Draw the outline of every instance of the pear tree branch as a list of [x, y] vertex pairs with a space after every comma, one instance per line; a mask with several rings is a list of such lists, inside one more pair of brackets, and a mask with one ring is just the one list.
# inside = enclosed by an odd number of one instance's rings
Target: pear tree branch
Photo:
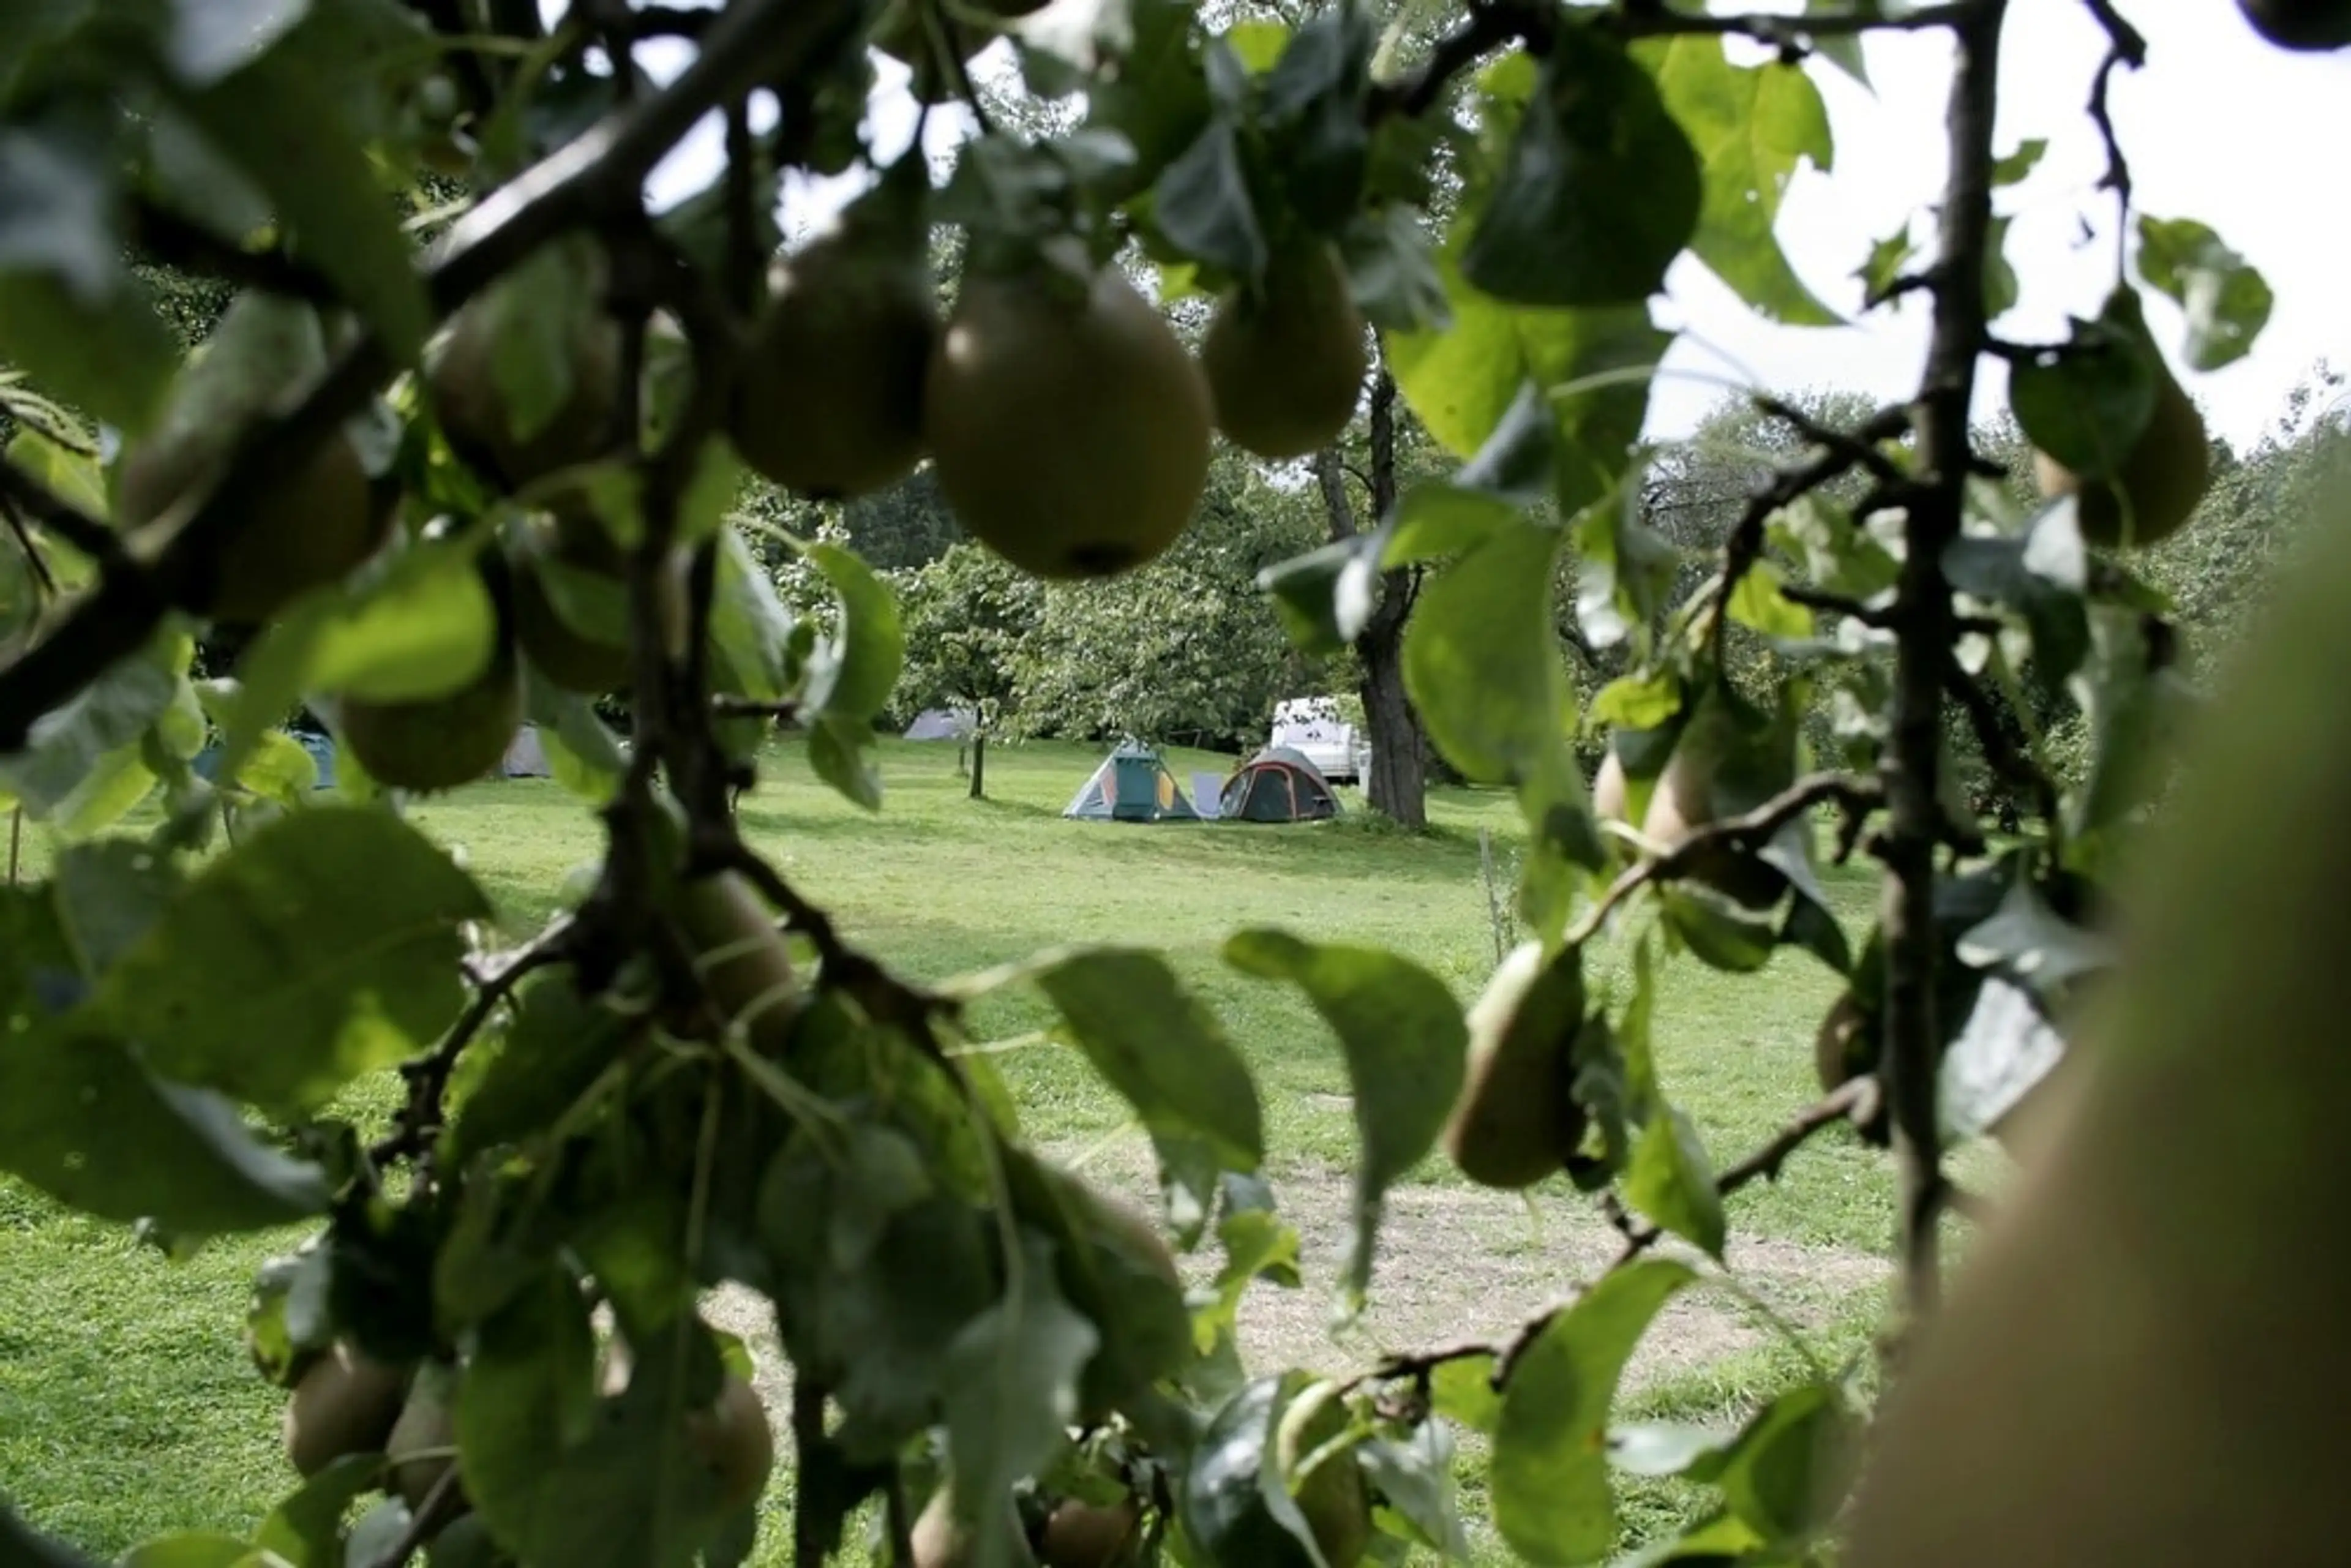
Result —
[[[862, 14], [854, 0], [738, 0], [710, 25], [696, 59], [666, 89], [626, 105], [473, 206], [437, 243], [423, 277], [434, 310], [445, 316], [564, 232], [641, 216], [646, 176], [705, 114], [810, 58], [843, 37]], [[243, 516], [271, 477], [299, 462], [371, 398], [399, 368], [385, 344], [370, 333], [344, 350], [293, 408], [243, 433], [218, 484], [205, 496], [187, 497], [163, 519], [170, 539], [151, 561], [119, 563], [48, 636], [0, 673], [0, 756], [22, 749], [32, 725], [145, 642], [171, 607], [201, 601], [218, 578]]]

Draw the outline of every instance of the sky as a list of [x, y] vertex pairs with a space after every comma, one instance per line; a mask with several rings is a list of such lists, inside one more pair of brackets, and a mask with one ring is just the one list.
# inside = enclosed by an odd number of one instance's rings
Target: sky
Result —
[[[2181, 362], [2181, 317], [2167, 299], [2149, 296], [2148, 319], [2182, 382], [2216, 430], [2241, 449], [2274, 421], [2289, 391], [2322, 360], [2351, 371], [2351, 204], [2339, 160], [2351, 149], [2351, 52], [2314, 56], [2283, 52], [2256, 37], [2229, 0], [2121, 0], [2149, 44], [2146, 68], [2116, 72], [2109, 105], [2131, 164], [2137, 212], [2200, 220], [2265, 276], [2276, 307], [2252, 353], [2215, 373], [2194, 373]], [[1677, 263], [1654, 308], [1661, 326], [1681, 333], [1653, 391], [1647, 435], [1683, 435], [1726, 394], [1721, 378], [1782, 390], [1845, 387], [1892, 401], [1916, 388], [1928, 329], [1923, 298], [1859, 317], [1860, 285], [1852, 276], [1873, 243], [1915, 217], [1922, 239], [1946, 170], [1942, 122], [1952, 57], [1947, 34], [1932, 29], [1868, 38], [1869, 89], [1822, 60], [1806, 67], [1826, 100], [1836, 144], [1832, 172], [1801, 168], [1786, 191], [1779, 232], [1793, 266], [1820, 298], [1853, 322], [1839, 328], [1787, 328], [1761, 319], [1690, 256]], [[2050, 149], [2028, 182], [1998, 193], [1997, 210], [2012, 217], [2006, 254], [2022, 282], [2021, 303], [1993, 324], [2010, 340], [2062, 339], [2067, 316], [2094, 316], [2114, 279], [2116, 202], [2097, 187], [2105, 149], [2084, 109], [2105, 38], [2082, 0], [2015, 0], [2004, 38], [1997, 152], [2044, 137]], [[708, 183], [720, 162], [716, 123], [704, 125], [653, 173], [652, 197], [661, 206]], [[869, 139], [885, 158], [906, 146], [915, 118], [902, 72], [888, 62], [870, 108]], [[858, 188], [853, 179], [790, 184], [782, 214], [788, 234], [820, 220]], [[948, 152], [969, 123], [958, 114], [934, 111], [925, 139], [935, 154]], [[1978, 413], [1991, 413], [2004, 398], [2005, 375], [1990, 364], [1979, 390]], [[664, 78], [682, 58], [645, 61]]]

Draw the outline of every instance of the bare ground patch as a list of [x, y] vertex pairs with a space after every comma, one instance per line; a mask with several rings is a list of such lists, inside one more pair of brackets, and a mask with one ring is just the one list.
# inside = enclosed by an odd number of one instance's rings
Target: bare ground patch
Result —
[[[1586, 1202], [1550, 1194], [1531, 1206], [1517, 1196], [1473, 1188], [1405, 1186], [1389, 1193], [1369, 1308], [1361, 1322], [1334, 1341], [1328, 1314], [1352, 1228], [1352, 1177], [1345, 1172], [1310, 1166], [1282, 1173], [1274, 1184], [1282, 1216], [1301, 1233], [1302, 1288], [1286, 1291], [1260, 1282], [1243, 1299], [1239, 1317], [1243, 1355], [1252, 1367], [1303, 1366], [1335, 1374], [1366, 1367], [1386, 1352], [1419, 1349], [1466, 1338], [1505, 1339], [1517, 1324], [1600, 1272], [1616, 1254], [1622, 1239]], [[1888, 1266], [1868, 1254], [1769, 1239], [1735, 1238], [1728, 1261], [1762, 1301], [1798, 1325], [1817, 1325], [1835, 1317], [1839, 1304], [1883, 1281]], [[1754, 1312], [1719, 1291], [1685, 1292], [1663, 1312], [1626, 1369], [1628, 1387], [1684, 1375], [1764, 1343]], [[788, 1397], [789, 1381], [764, 1300], [733, 1287], [716, 1292], [707, 1308], [713, 1324], [743, 1336], [758, 1353], [762, 1399], [778, 1410]], [[1088, 1150], [1087, 1179], [1147, 1207], [1155, 1201], [1150, 1149], [1140, 1139]], [[1210, 1281], [1222, 1260], [1212, 1243], [1182, 1262], [1188, 1281]], [[1075, 1155], [1077, 1149], [1047, 1149], [1047, 1155]]]

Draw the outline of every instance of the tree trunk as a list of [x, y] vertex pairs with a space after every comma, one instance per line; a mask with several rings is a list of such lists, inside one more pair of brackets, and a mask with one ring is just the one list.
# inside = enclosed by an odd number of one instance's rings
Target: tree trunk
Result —
[[1404, 687], [1401, 660], [1401, 624], [1393, 632], [1379, 638], [1360, 638], [1356, 647], [1364, 670], [1361, 693], [1373, 746], [1364, 788], [1372, 808], [1407, 826], [1421, 827], [1426, 824], [1422, 727]]
[[971, 738], [971, 761], [967, 799], [977, 800], [984, 799], [984, 775], [987, 737], [985, 734], [976, 732]]
[[[1383, 574], [1379, 603], [1353, 643], [1363, 671], [1360, 692], [1372, 748], [1369, 770], [1364, 781], [1370, 807], [1411, 828], [1426, 826], [1423, 728], [1403, 685], [1402, 640], [1419, 580], [1416, 569], [1402, 569]], [[1382, 361], [1372, 388], [1368, 422], [1368, 471], [1353, 475], [1368, 492], [1369, 515], [1374, 527], [1386, 518], [1395, 501], [1395, 382]], [[1330, 537], [1336, 541], [1361, 532], [1345, 485], [1350, 472], [1340, 450], [1334, 447], [1316, 455], [1316, 476], [1324, 500]]]

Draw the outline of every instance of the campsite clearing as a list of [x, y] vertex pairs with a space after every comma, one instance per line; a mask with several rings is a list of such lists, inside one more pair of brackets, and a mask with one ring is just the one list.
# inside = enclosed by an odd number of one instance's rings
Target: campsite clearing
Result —
[[[1259, 1078], [1277, 1197], [1306, 1240], [1304, 1291], [1254, 1291], [1243, 1326], [1250, 1346], [1334, 1371], [1365, 1364], [1380, 1344], [1507, 1329], [1517, 1315], [1588, 1274], [1610, 1236], [1589, 1205], [1554, 1181], [1528, 1204], [1467, 1186], [1438, 1158], [1426, 1162], [1391, 1203], [1366, 1336], [1332, 1346], [1322, 1332], [1356, 1142], [1339, 1051], [1313, 1013], [1284, 988], [1238, 974], [1219, 957], [1226, 935], [1247, 925], [1390, 946], [1416, 958], [1467, 1000], [1495, 962], [1475, 831], [1490, 827], [1506, 859], [1519, 831], [1513, 807], [1499, 791], [1433, 791], [1434, 833], [1405, 835], [1359, 809], [1310, 831], [1259, 831], [1209, 822], [1074, 823], [1059, 813], [1102, 753], [1056, 743], [990, 747], [988, 800], [967, 800], [953, 744], [886, 742], [880, 752], [886, 806], [877, 820], [820, 785], [796, 747], [778, 748], [740, 809], [747, 831], [794, 882], [828, 904], [851, 939], [919, 977], [942, 978], [1071, 940], [1162, 946], [1247, 1055]], [[292, 1481], [275, 1447], [281, 1398], [250, 1373], [235, 1333], [256, 1261], [297, 1239], [284, 1234], [214, 1245], [182, 1263], [0, 1179], [0, 1484], [30, 1516], [105, 1558], [166, 1527], [247, 1528]], [[1783, 950], [1758, 983], [1728, 981], [1686, 960], [1670, 967], [1657, 1027], [1662, 1071], [1719, 1163], [1760, 1145], [1810, 1093], [1809, 1035], [1834, 989], [1825, 968]], [[1840, 1132], [1802, 1151], [1780, 1180], [1735, 1197], [1734, 1227], [1771, 1304], [1835, 1358], [1861, 1344], [1879, 1301], [1890, 1188], [1884, 1160]], [[550, 779], [488, 782], [412, 809], [414, 821], [464, 853], [515, 935], [546, 917], [569, 873], [595, 854], [590, 818]], [[1642, 1410], [1659, 1418], [1714, 1420], [1736, 1409], [1790, 1352], [1763, 1320], [1726, 1293], [1709, 1292], [1656, 1337], [1640, 1364]], [[1140, 1195], [1146, 1178], [1139, 1133], [1074, 1051], [1035, 1044], [996, 1056], [1034, 1137], [1102, 1179]], [[1047, 1021], [1031, 997], [992, 997], [974, 1013], [979, 1037], [1013, 1041]], [[398, 1088], [390, 1073], [350, 1097], [363, 1125], [380, 1124]], [[1657, 1523], [1680, 1505], [1668, 1487], [1638, 1490], [1631, 1524]], [[1830, 873], [1830, 888], [1856, 920], [1869, 895], [1860, 873]], [[1231, 771], [1235, 758], [1169, 749], [1169, 769]], [[787, 1561], [788, 1533], [770, 1521], [757, 1563]], [[783, 1508], [790, 1479], [779, 1472], [770, 1507]], [[756, 1312], [736, 1324], [763, 1335]]]

